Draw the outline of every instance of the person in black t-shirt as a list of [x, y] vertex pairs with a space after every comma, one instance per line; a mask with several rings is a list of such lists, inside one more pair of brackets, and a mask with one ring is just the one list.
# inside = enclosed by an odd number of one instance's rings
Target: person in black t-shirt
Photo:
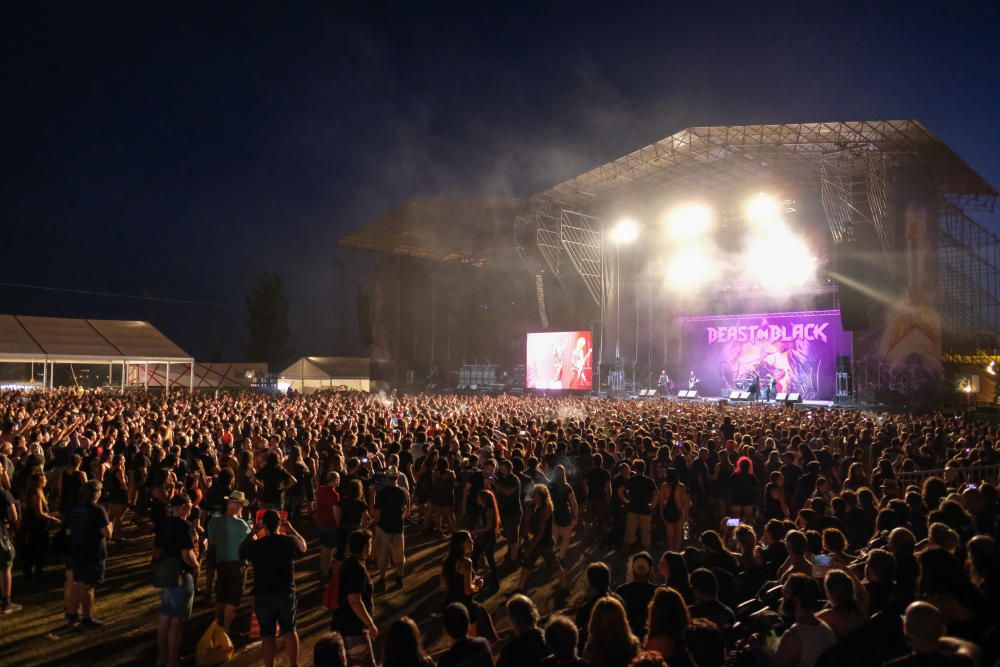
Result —
[[268, 457], [266, 465], [256, 474], [257, 479], [263, 486], [259, 497], [262, 508], [278, 510], [283, 508], [283, 498], [285, 489], [297, 482], [296, 478], [279, 466], [278, 455], [272, 452]]
[[735, 615], [732, 609], [718, 600], [719, 588], [719, 580], [711, 570], [704, 568], [698, 568], [691, 573], [690, 581], [695, 601], [689, 608], [690, 613], [693, 618], [704, 618], [724, 629], [729, 628], [735, 623]]
[[192, 524], [187, 520], [192, 510], [191, 500], [184, 494], [176, 494], [169, 503], [169, 514], [162, 522], [155, 538], [156, 559], [177, 559], [179, 579], [179, 584], [160, 589], [160, 614], [157, 630], [157, 664], [177, 667], [184, 623], [189, 620], [192, 612], [195, 584], [198, 578], [199, 566], [196, 545], [197, 538]]
[[280, 626], [291, 665], [297, 663], [299, 639], [296, 627], [297, 601], [294, 578], [294, 560], [306, 552], [306, 542], [288, 521], [282, 522], [278, 512], [269, 509], [240, 546], [239, 554], [241, 559], [252, 563], [254, 571], [254, 602], [261, 632], [263, 653], [266, 665], [270, 667], [274, 664], [276, 648], [275, 639], [276, 629]]
[[371, 667], [375, 665], [372, 641], [378, 637], [378, 629], [374, 622], [373, 585], [365, 564], [371, 553], [372, 534], [366, 530], [354, 530], [347, 540], [348, 555], [339, 570], [338, 607], [332, 614], [331, 629], [338, 632], [342, 635], [350, 664]]
[[[103, 584], [107, 554], [107, 540], [112, 537], [112, 527], [107, 512], [97, 504], [102, 491], [101, 482], [93, 480], [83, 484], [79, 491], [79, 501], [69, 514], [67, 525], [70, 541], [70, 561], [72, 565], [73, 585], [67, 619], [70, 624], [75, 624], [78, 620], [86, 627], [98, 627], [103, 624], [92, 617], [96, 585]], [[82, 619], [76, 614], [82, 610]]]
[[373, 521], [376, 527], [375, 544], [377, 564], [381, 575], [381, 586], [387, 581], [387, 572], [390, 556], [396, 568], [396, 583], [402, 589], [405, 572], [405, 555], [404, 522], [409, 513], [410, 498], [406, 490], [398, 486], [399, 470], [391, 465], [386, 471], [385, 486], [378, 490], [375, 496], [375, 509]]
[[447, 633], [452, 640], [452, 644], [446, 652], [438, 659], [437, 667], [493, 667], [493, 660], [489, 645], [486, 640], [480, 637], [469, 637], [468, 632], [470, 623], [469, 618], [469, 613], [465, 606], [458, 602], [448, 605], [443, 614], [444, 627]]
[[625, 492], [627, 499], [624, 543], [627, 550], [635, 543], [638, 531], [643, 550], [651, 549], [651, 512], [657, 493], [657, 488], [655, 482], [645, 474], [645, 461], [638, 459], [633, 463], [634, 475], [625, 483]]
[[610, 508], [609, 503], [611, 491], [611, 476], [604, 466], [602, 454], [596, 453], [591, 456], [591, 466], [583, 476], [583, 485], [587, 506], [587, 516], [592, 534], [605, 535], [610, 518]]
[[646, 631], [648, 605], [655, 592], [656, 588], [649, 580], [652, 572], [653, 564], [652, 558], [648, 552], [638, 552], [632, 559], [629, 567], [630, 581], [618, 587], [617, 592], [624, 604], [632, 631], [637, 637], [645, 637]]
[[507, 557], [509, 563], [517, 563], [522, 513], [521, 481], [518, 476], [513, 473], [512, 463], [505, 459], [499, 463], [497, 480], [493, 487], [498, 506], [502, 532], [508, 544]]
[[[12, 568], [15, 555], [15, 551], [10, 529], [18, 524], [18, 509], [13, 497], [4, 487], [0, 485], [0, 614], [12, 613], [21, 610], [21, 605], [11, 602], [12, 586]], [[0, 478], [6, 479], [6, 475], [0, 465]]]

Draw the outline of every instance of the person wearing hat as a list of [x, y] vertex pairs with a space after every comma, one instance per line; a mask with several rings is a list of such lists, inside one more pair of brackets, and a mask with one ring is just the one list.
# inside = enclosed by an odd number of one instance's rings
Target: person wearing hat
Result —
[[241, 516], [248, 502], [242, 491], [233, 491], [225, 498], [226, 504], [224, 514], [213, 517], [208, 525], [208, 539], [216, 554], [215, 566], [218, 574], [215, 583], [216, 605], [216, 620], [225, 631], [229, 633], [239, 605], [241, 601], [244, 585], [244, 568], [239, 556], [239, 547], [251, 529]]
[[409, 513], [409, 494], [398, 484], [399, 472], [395, 466], [388, 466], [385, 477], [386, 483], [375, 495], [373, 523], [376, 527], [375, 538], [376, 561], [381, 574], [381, 585], [385, 586], [390, 555], [396, 570], [396, 583], [402, 589], [405, 570], [404, 522]]
[[192, 509], [191, 499], [185, 494], [179, 493], [170, 500], [168, 516], [161, 523], [154, 542], [156, 560], [167, 558], [177, 558], [179, 563], [179, 574], [178, 585], [160, 588], [160, 614], [157, 630], [157, 665], [178, 666], [184, 623], [190, 619], [193, 606], [195, 583], [198, 577], [200, 564], [195, 550], [197, 540], [194, 528], [188, 520]]

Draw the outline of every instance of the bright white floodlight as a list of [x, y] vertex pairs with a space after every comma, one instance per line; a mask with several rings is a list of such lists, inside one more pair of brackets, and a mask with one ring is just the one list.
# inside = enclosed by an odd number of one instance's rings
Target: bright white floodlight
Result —
[[749, 200], [746, 207], [746, 218], [749, 223], [757, 227], [765, 227], [773, 224], [779, 221], [781, 217], [781, 211], [779, 203], [776, 199], [763, 193], [759, 193]]
[[640, 230], [638, 224], [630, 218], [623, 218], [612, 228], [610, 236], [613, 242], [618, 245], [626, 245], [638, 240]]
[[666, 228], [671, 237], [677, 240], [693, 238], [702, 234], [712, 226], [713, 216], [711, 209], [703, 204], [690, 203], [681, 205], [671, 210], [666, 217]]
[[710, 278], [713, 267], [713, 262], [701, 249], [694, 247], [683, 250], [672, 258], [666, 268], [666, 279], [674, 288], [693, 287], [700, 286]]

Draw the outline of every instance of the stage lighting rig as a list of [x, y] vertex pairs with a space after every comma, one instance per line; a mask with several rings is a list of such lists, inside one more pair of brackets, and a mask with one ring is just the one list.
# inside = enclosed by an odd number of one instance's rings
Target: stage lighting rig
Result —
[[745, 209], [745, 216], [748, 223], [754, 227], [765, 228], [778, 222], [782, 219], [784, 212], [782, 204], [779, 200], [772, 196], [762, 193], [758, 193], [747, 202]]
[[640, 229], [638, 224], [633, 220], [629, 218], [623, 218], [611, 229], [610, 236], [612, 241], [617, 245], [626, 245], [635, 242], [638, 238], [640, 234]]

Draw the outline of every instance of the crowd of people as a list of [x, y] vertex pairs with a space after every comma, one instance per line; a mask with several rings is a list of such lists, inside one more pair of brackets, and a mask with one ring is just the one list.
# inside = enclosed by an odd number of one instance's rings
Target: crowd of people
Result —
[[[153, 535], [149, 582], [159, 590], [157, 665], [178, 665], [185, 625], [198, 599], [214, 605], [216, 623], [231, 634], [240, 609], [251, 605], [261, 631], [263, 663], [300, 664], [295, 566], [314, 551], [331, 630], [314, 644], [313, 664], [397, 667], [672, 667], [862, 665], [1000, 665], [1000, 579], [997, 427], [963, 414], [903, 414], [657, 400], [644, 402], [520, 396], [386, 395], [348, 393], [278, 396], [249, 393], [217, 396], [55, 391], [0, 395], [0, 613], [17, 613], [17, 588], [57, 566], [63, 570], [65, 624], [82, 632], [102, 626], [99, 613], [110, 543], [134, 523]], [[408, 588], [407, 537], [416, 533], [445, 545], [437, 581], [440, 617], [379, 625], [379, 596]], [[422, 639], [430, 622], [442, 624], [450, 645], [432, 657], [423, 650]]]

